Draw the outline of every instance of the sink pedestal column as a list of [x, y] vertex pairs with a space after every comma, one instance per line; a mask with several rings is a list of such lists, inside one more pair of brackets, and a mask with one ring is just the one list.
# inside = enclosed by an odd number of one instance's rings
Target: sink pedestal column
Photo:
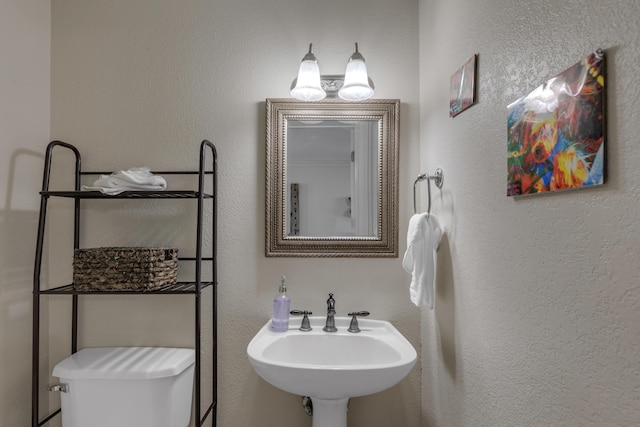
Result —
[[312, 397], [313, 415], [312, 427], [347, 427], [347, 416], [348, 398], [331, 400], [320, 399]]

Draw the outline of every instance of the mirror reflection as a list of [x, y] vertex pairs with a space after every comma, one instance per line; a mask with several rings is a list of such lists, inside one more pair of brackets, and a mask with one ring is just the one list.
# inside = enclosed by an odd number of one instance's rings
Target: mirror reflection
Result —
[[317, 102], [306, 102], [288, 99], [266, 99], [267, 120], [266, 125], [267, 146], [266, 155], [265, 252], [267, 256], [378, 257], [397, 257], [397, 200], [399, 100], [370, 100], [358, 102], [348, 102], [330, 99]]
[[286, 179], [288, 184], [286, 190], [287, 234], [291, 236], [310, 236], [314, 237], [337, 236], [366, 236], [377, 237], [378, 159], [378, 138], [379, 120], [293, 120], [287, 120], [286, 129], [287, 136]]

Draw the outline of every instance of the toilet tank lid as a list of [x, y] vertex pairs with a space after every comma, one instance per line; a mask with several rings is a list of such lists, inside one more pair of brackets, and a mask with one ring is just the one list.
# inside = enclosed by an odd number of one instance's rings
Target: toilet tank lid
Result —
[[102, 347], [100, 348], [85, 348], [73, 354], [56, 365], [53, 370], [53, 376], [69, 379], [151, 379], [176, 376], [193, 364], [195, 360], [195, 353], [193, 349], [179, 348], [147, 347]]

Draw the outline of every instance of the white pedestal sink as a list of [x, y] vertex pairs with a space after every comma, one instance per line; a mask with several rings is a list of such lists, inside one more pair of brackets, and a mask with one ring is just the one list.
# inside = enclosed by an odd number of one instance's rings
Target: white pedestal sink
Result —
[[288, 332], [278, 333], [271, 331], [269, 320], [252, 339], [247, 348], [248, 357], [257, 374], [274, 386], [290, 393], [311, 397], [313, 406], [313, 427], [346, 427], [348, 398], [376, 393], [391, 387], [403, 379], [414, 366], [417, 356], [415, 349], [389, 321], [358, 319], [361, 333], [347, 333], [350, 317], [335, 317], [337, 332], [329, 333], [322, 330], [325, 323], [325, 317], [310, 317], [312, 331], [306, 332], [298, 331], [296, 318], [292, 322]]

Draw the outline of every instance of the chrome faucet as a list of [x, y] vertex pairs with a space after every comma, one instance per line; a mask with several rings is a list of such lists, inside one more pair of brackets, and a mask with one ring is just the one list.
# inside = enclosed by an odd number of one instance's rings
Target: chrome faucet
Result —
[[336, 312], [335, 311], [335, 301], [332, 293], [329, 293], [329, 297], [327, 301], [327, 315], [326, 324], [323, 330], [327, 332], [336, 332], [337, 330], [335, 323], [334, 317]]

